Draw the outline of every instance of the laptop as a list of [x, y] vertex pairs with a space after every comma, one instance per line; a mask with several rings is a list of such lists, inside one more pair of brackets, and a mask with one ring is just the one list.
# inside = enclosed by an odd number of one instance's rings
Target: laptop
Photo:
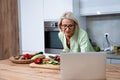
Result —
[[84, 53], [61, 53], [60, 56], [61, 60], [60, 69], [61, 79], [59, 80], [106, 80], [106, 52], [86, 52]]

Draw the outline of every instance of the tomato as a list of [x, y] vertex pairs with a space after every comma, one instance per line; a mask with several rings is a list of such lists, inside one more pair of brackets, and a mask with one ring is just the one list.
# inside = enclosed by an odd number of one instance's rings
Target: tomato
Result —
[[31, 58], [31, 55], [27, 53], [28, 54], [24, 54], [24, 59], [26, 60]]
[[39, 64], [43, 63], [42, 62], [42, 59], [40, 58], [36, 58], [34, 61], [34, 63]]

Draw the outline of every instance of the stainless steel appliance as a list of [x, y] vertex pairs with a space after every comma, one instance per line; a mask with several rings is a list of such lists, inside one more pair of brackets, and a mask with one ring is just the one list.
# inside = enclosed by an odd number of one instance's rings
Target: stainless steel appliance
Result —
[[63, 47], [61, 42], [60, 41], [58, 37], [58, 32], [59, 32], [57, 23], [58, 25], [58, 22], [56, 21], [46, 21], [44, 22], [45, 32], [45, 52], [48, 53], [55, 53], [60, 54], [58, 53], [62, 52]]

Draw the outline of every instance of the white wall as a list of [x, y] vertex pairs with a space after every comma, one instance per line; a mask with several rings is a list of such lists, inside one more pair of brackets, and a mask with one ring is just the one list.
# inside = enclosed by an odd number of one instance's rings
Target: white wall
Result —
[[19, 14], [20, 22], [19, 20], [20, 24], [20, 37], [21, 47], [21, 51], [22, 53], [31, 52], [35, 52], [44, 51], [44, 32], [43, 17], [43, 0], [19, 0]]

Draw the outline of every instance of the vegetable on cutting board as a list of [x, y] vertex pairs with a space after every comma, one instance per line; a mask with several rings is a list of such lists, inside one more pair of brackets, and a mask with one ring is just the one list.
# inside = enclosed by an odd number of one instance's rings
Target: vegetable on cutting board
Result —
[[38, 54], [34, 56], [30, 59], [32, 60], [35, 60], [37, 58], [41, 58], [41, 59], [45, 58], [45, 55], [41, 54]]
[[49, 56], [48, 58], [44, 57], [46, 56], [42, 54], [38, 54], [34, 56], [30, 59], [34, 60], [34, 63], [37, 64], [48, 64], [59, 65], [60, 63], [60, 56], [56, 55], [57, 56]]

